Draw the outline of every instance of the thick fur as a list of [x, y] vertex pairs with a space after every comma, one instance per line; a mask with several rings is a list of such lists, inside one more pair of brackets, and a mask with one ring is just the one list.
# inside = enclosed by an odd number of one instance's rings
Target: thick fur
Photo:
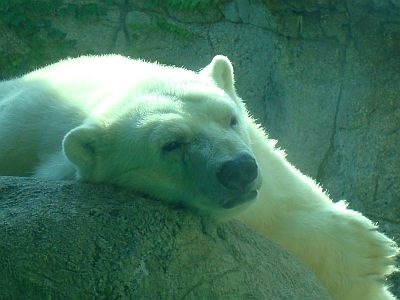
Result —
[[[201, 213], [224, 219], [233, 216], [285, 247], [305, 263], [317, 276], [335, 299], [395, 299], [384, 284], [384, 278], [395, 270], [394, 260], [399, 250], [395, 243], [377, 230], [377, 226], [359, 213], [346, 208], [345, 202], [333, 203], [322, 189], [311, 179], [300, 172], [286, 160], [283, 152], [275, 148], [275, 142], [269, 139], [262, 128], [250, 117], [243, 102], [235, 92], [232, 65], [226, 57], [217, 56], [199, 73], [177, 68], [148, 63], [115, 55], [76, 58], [62, 61], [13, 80], [0, 83], [0, 175], [35, 176], [47, 179], [78, 179], [97, 183], [106, 182], [132, 189], [169, 202], [184, 204]], [[258, 166], [256, 178], [240, 193], [221, 183], [226, 177], [216, 175], [227, 162], [235, 162], [239, 154], [247, 158], [247, 162], [254, 158]]]

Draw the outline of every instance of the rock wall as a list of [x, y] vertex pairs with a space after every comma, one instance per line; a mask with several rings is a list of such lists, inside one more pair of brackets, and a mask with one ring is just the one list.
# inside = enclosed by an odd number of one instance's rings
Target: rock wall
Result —
[[[7, 52], [13, 64], [0, 65], [0, 76], [5, 77], [66, 55], [74, 56], [84, 53], [105, 53], [116, 52], [132, 56], [195, 69], [205, 66], [215, 54], [225, 54], [233, 61], [236, 73], [237, 89], [252, 113], [267, 129], [271, 137], [279, 140], [279, 145], [287, 151], [289, 160], [307, 174], [317, 179], [330, 193], [334, 200], [347, 199], [351, 207], [360, 211], [379, 223], [383, 230], [400, 241], [400, 40], [400, 2], [388, 0], [329, 0], [291, 0], [179, 1], [99, 0], [65, 1], [45, 12], [39, 21], [49, 25], [38, 29], [30, 35], [22, 35], [11, 21], [0, 23], [0, 51]], [[394, 291], [400, 296], [400, 280], [398, 276]], [[31, 46], [32, 37], [41, 42]], [[18, 58], [34, 58], [34, 63]]]

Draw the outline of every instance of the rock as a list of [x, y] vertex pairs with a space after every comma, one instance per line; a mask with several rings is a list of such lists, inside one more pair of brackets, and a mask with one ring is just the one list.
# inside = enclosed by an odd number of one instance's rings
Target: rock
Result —
[[0, 268], [2, 272], [0, 279], [0, 299], [88, 299], [92, 298], [113, 299], [330, 299], [312, 273], [287, 252], [239, 223], [231, 222], [220, 224], [194, 215], [182, 209], [173, 209], [162, 204], [113, 187], [65, 182], [44, 182], [28, 178], [0, 177]]

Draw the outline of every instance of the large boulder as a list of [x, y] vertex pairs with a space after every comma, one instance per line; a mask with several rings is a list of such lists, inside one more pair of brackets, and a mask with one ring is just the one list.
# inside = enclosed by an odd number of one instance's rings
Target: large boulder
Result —
[[0, 299], [7, 299], [313, 299], [330, 299], [313, 274], [285, 250], [237, 222], [218, 224], [211, 220], [194, 215], [182, 208], [172, 208], [155, 201], [109, 186], [78, 184], [71, 182], [45, 182], [28, 178], [0, 177]]

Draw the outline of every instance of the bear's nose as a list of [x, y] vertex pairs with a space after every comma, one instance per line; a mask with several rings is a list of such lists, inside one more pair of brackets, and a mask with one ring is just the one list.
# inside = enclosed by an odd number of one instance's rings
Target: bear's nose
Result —
[[258, 174], [258, 168], [257, 164], [255, 160], [252, 156], [247, 153], [241, 153], [236, 157], [223, 163], [218, 170], [216, 175], [218, 180], [222, 185], [231, 190], [238, 191], [246, 191], [250, 183], [251, 183], [257, 178]]

